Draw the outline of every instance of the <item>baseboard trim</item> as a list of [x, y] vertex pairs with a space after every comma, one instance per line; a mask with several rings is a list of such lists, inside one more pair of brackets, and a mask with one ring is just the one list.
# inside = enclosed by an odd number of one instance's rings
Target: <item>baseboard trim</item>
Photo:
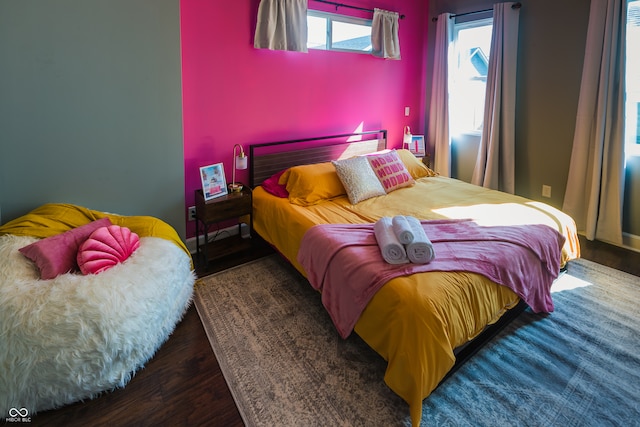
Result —
[[631, 234], [629, 233], [623, 232], [623, 244], [625, 248], [636, 251], [636, 252], [640, 252], [640, 236]]

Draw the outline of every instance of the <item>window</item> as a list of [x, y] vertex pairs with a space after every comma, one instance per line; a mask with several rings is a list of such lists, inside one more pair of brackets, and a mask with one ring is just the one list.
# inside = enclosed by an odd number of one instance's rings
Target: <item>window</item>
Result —
[[481, 132], [483, 123], [486, 84], [491, 43], [492, 25], [492, 18], [484, 19], [454, 24], [453, 37], [453, 46], [449, 70], [450, 126], [453, 134], [467, 133], [476, 134]]
[[627, 23], [626, 56], [626, 82], [625, 84], [626, 96], [625, 141], [625, 150], [627, 156], [640, 156], [640, 0], [629, 0], [628, 5]]
[[317, 49], [352, 52], [371, 53], [372, 49], [371, 42], [371, 29], [372, 21], [367, 19], [350, 17], [323, 12], [309, 10], [307, 14], [308, 34], [307, 48], [312, 49]]

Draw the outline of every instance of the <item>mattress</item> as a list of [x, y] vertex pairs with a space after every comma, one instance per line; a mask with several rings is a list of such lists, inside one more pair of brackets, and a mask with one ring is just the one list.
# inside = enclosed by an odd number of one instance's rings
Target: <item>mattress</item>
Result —
[[[383, 286], [369, 302], [355, 326], [354, 331], [388, 362], [384, 379], [387, 385], [409, 404], [413, 425], [419, 425], [422, 402], [437, 386], [455, 364], [454, 349], [467, 343], [519, 302], [519, 298], [511, 290], [477, 274], [462, 272], [428, 272], [392, 279]], [[346, 195], [329, 194], [326, 199], [317, 200], [305, 206], [291, 203], [288, 198], [277, 197], [257, 186], [253, 193], [253, 229], [280, 252], [305, 276], [305, 271], [296, 259], [302, 238], [307, 230], [318, 224], [347, 224], [372, 223], [384, 216], [410, 215], [423, 220], [436, 219], [472, 219], [480, 225], [511, 225], [544, 224], [558, 231], [566, 237], [561, 260], [563, 264], [579, 255], [579, 246], [575, 223], [572, 218], [549, 205], [513, 195], [472, 185], [455, 179], [438, 176], [416, 177], [414, 185], [352, 205]]]

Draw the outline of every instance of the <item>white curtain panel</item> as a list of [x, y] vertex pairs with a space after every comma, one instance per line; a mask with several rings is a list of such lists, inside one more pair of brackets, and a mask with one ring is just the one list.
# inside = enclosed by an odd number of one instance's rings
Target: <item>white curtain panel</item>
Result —
[[624, 197], [624, 87], [626, 23], [626, 0], [592, 0], [591, 5], [575, 131], [569, 173], [563, 206], [563, 210], [575, 219], [579, 230], [583, 232], [589, 240], [598, 239], [622, 245], [622, 213]]
[[256, 29], [254, 39], [254, 47], [259, 48], [275, 50], [281, 50], [307, 52], [307, 0], [261, 0], [259, 5]]
[[372, 23], [371, 39], [372, 45], [372, 55], [387, 59], [401, 60], [398, 31], [399, 29], [399, 14], [396, 12], [387, 11], [375, 8]]
[[436, 28], [435, 41], [434, 64], [432, 75], [432, 88], [430, 104], [428, 133], [429, 143], [434, 146], [434, 170], [444, 176], [450, 176], [451, 172], [450, 146], [449, 111], [448, 83], [449, 63], [449, 48], [453, 35], [453, 21], [450, 13], [443, 13], [438, 16]]
[[478, 155], [472, 178], [472, 183], [486, 187], [499, 190], [513, 194], [515, 190], [515, 121], [516, 79], [519, 21], [519, 8], [512, 8], [514, 2], [494, 4], [493, 11], [493, 25], [492, 40], [487, 79], [483, 127]]

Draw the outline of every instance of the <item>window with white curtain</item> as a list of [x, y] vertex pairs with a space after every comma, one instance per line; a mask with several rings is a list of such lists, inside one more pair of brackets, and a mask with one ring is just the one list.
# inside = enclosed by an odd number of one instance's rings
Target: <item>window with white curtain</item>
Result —
[[371, 40], [371, 34], [372, 20], [339, 15], [326, 12], [316, 11], [309, 10], [307, 14], [308, 38], [307, 45], [308, 49], [316, 49], [341, 51], [367, 53], [371, 53], [372, 49]]
[[626, 103], [625, 107], [626, 111], [625, 126], [625, 151], [627, 156], [640, 156], [640, 0], [628, 0], [627, 24], [626, 57]]
[[491, 45], [492, 17], [460, 23], [455, 23], [453, 30], [453, 53], [450, 58], [449, 77], [450, 127], [452, 134], [478, 134], [482, 131], [487, 74]]

